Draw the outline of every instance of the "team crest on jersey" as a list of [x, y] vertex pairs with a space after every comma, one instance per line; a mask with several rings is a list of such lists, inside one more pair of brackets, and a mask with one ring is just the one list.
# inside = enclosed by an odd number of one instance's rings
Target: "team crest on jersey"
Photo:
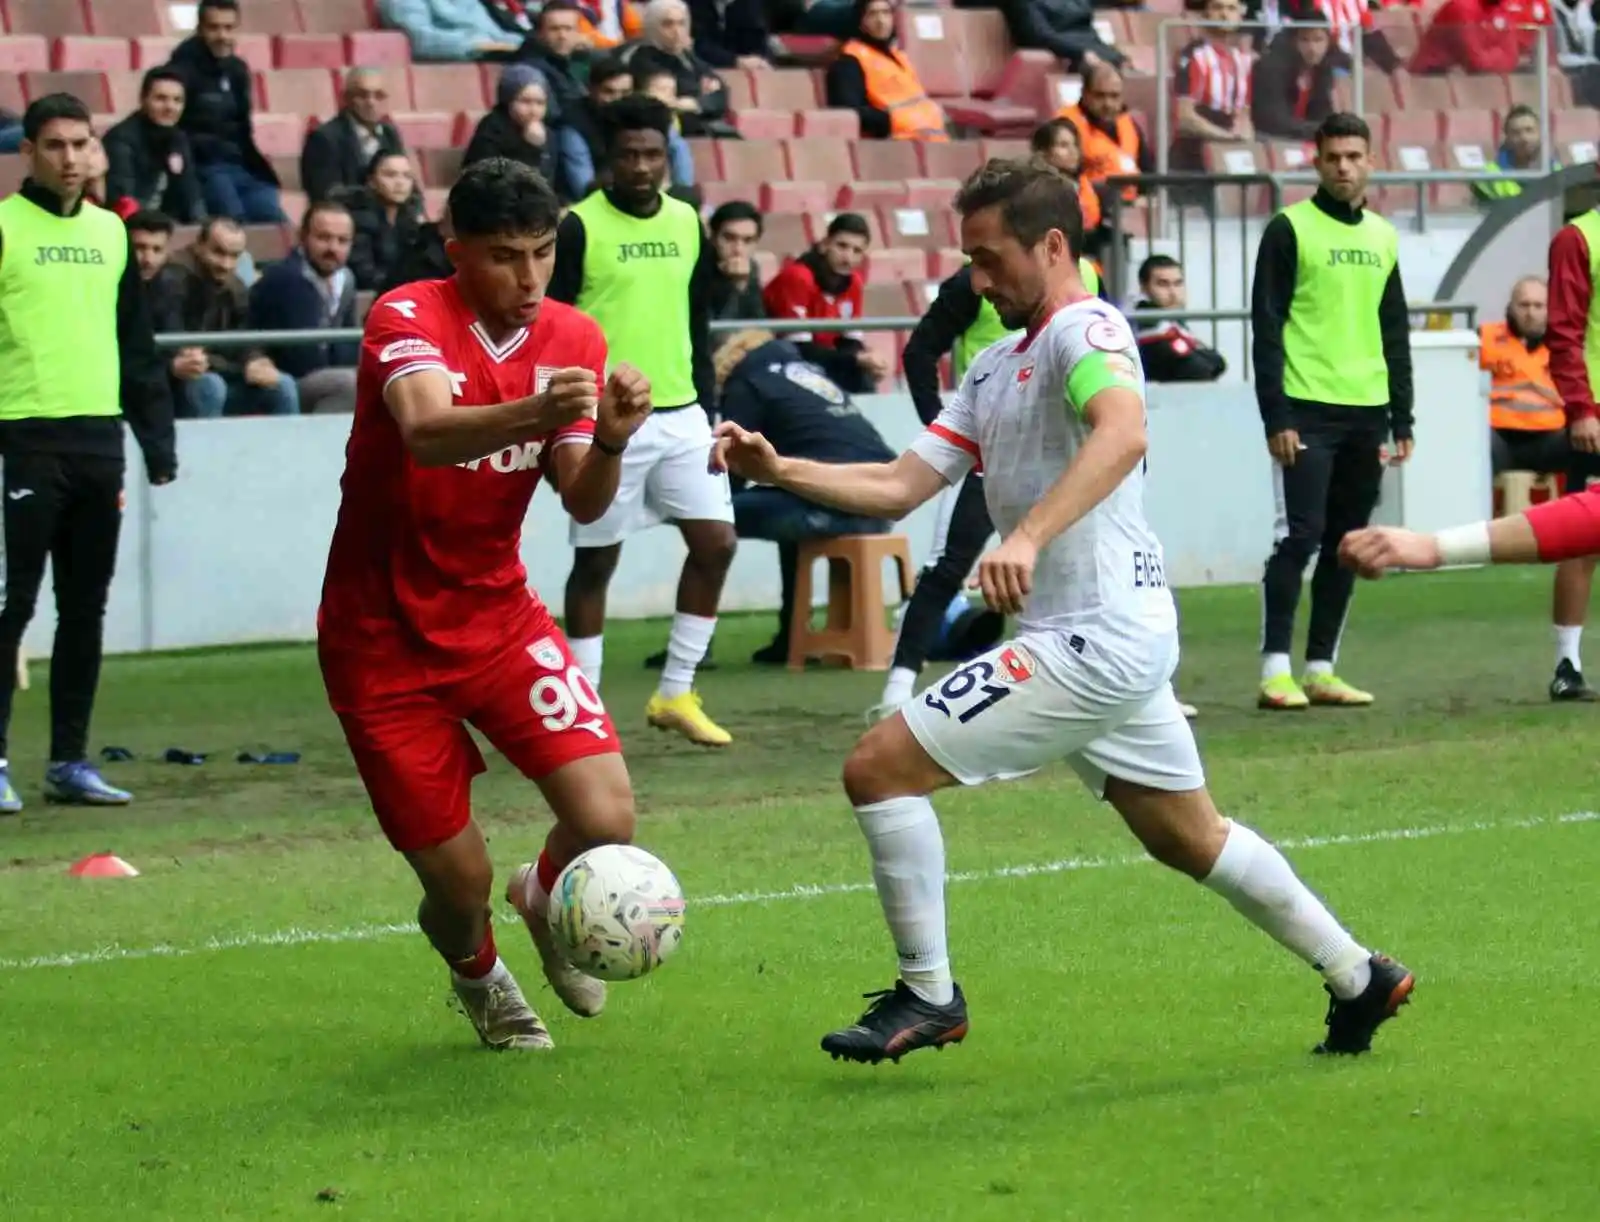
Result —
[[439, 348], [425, 340], [414, 338], [408, 338], [395, 341], [382, 349], [379, 354], [379, 360], [384, 363], [421, 358], [442, 358], [442, 353]]
[[1124, 352], [1127, 346], [1125, 334], [1112, 320], [1102, 318], [1089, 323], [1084, 332], [1085, 341], [1092, 347], [1105, 352]]
[[1009, 680], [1015, 684], [1024, 682], [1031, 678], [1035, 670], [1035, 663], [1028, 651], [1019, 644], [1012, 644], [1005, 647], [999, 655], [999, 661]]
[[552, 638], [544, 637], [529, 646], [527, 652], [534, 662], [543, 668], [554, 671], [565, 670], [565, 657], [559, 646]]
[[535, 367], [534, 388], [534, 394], [541, 394], [547, 391], [556, 368], [547, 366], [539, 365]]
[[1019, 387], [1024, 386], [1030, 381], [1034, 371], [1034, 366], [1030, 364], [1018, 370], [1016, 377], [1016, 383]]

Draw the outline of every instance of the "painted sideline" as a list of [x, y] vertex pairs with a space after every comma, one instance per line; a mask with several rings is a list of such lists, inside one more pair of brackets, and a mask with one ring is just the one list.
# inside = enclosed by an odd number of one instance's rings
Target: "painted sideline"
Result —
[[[415, 934], [414, 922], [374, 924], [327, 930], [293, 928], [210, 939], [197, 944], [127, 947], [115, 944], [94, 950], [16, 959], [0, 959], [0, 973], [55, 968], [65, 968], [157, 958], [184, 958], [210, 952], [256, 948], [348, 943]], [[1561, 815], [1506, 821], [1481, 821], [1318, 836], [1282, 838], [1273, 843], [1289, 851], [1416, 841], [1486, 832], [1512, 832], [1600, 821], [1600, 812], [1584, 811]], [[1148, 855], [1081, 857], [948, 874], [950, 884], [977, 883], [1152, 864]], [[782, 890], [737, 892], [690, 898], [689, 910], [819, 899], [874, 891], [870, 881], [822, 884], [801, 884]]]

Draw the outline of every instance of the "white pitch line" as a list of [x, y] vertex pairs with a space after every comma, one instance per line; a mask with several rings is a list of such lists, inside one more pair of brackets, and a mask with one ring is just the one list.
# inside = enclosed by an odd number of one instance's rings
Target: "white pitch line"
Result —
[[[377, 923], [324, 931], [298, 928], [214, 938], [196, 944], [129, 947], [114, 944], [94, 950], [16, 959], [0, 959], [0, 973], [53, 968], [65, 968], [157, 958], [185, 958], [209, 952], [268, 947], [334, 944], [375, 940], [416, 933], [414, 923]], [[1280, 839], [1273, 842], [1287, 851], [1423, 840], [1485, 832], [1511, 832], [1600, 821], [1600, 812], [1584, 811], [1555, 816], [1505, 821], [1483, 821]], [[1099, 857], [1076, 857], [1053, 861], [949, 873], [949, 884], [977, 883], [1151, 864], [1151, 858], [1141, 854]], [[762, 906], [787, 901], [813, 900], [874, 891], [874, 885], [866, 882], [803, 884], [782, 890], [737, 892], [690, 898], [689, 910], [746, 905]]]

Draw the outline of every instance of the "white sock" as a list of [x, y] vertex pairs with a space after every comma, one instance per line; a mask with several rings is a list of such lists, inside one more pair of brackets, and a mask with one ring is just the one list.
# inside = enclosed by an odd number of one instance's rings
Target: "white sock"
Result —
[[659, 694], [668, 699], [683, 695], [692, 689], [697, 668], [709, 647], [717, 621], [715, 617], [701, 617], [679, 612], [674, 617], [667, 649], [667, 656], [658, 688]]
[[569, 638], [568, 644], [575, 661], [596, 691], [600, 689], [603, 661], [603, 636], [596, 636], [585, 638]]
[[525, 875], [524, 891], [524, 901], [528, 910], [538, 917], [547, 918], [549, 909], [550, 895], [539, 880], [536, 866]]
[[1291, 673], [1291, 668], [1289, 655], [1284, 653], [1267, 653], [1262, 655], [1262, 678], [1263, 682]]
[[450, 975], [457, 984], [470, 988], [486, 988], [492, 985], [502, 985], [508, 982], [514, 983], [508, 969], [498, 957], [495, 965], [485, 976], [478, 978], [467, 978], [452, 970]]
[[909, 701], [913, 694], [918, 675], [917, 671], [907, 667], [895, 666], [889, 672], [883, 691], [881, 703], [885, 705], [897, 706]]
[[1580, 647], [1583, 625], [1571, 626], [1554, 625], [1554, 634], [1556, 639], [1557, 665], [1563, 660], [1569, 661], [1576, 670], [1582, 671], [1580, 656]]
[[1203, 882], [1259, 928], [1318, 970], [1340, 999], [1358, 996], [1370, 982], [1370, 952], [1360, 946], [1295, 874], [1289, 863], [1272, 845], [1246, 826], [1231, 821], [1229, 834], [1213, 868]]
[[901, 797], [854, 808], [857, 820], [868, 842], [880, 902], [897, 949], [901, 979], [924, 1000], [936, 1005], [948, 1004], [954, 996], [947, 947], [945, 919], [945, 856], [941, 827], [927, 797]]
[[1309, 676], [1321, 678], [1331, 677], [1333, 673], [1333, 662], [1329, 660], [1308, 660], [1306, 664], [1305, 673]]

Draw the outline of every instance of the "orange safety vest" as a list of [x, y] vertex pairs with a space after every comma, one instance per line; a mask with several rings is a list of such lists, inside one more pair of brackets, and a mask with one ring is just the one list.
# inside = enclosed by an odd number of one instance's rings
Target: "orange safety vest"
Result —
[[1550, 375], [1548, 348], [1542, 344], [1530, 352], [1524, 341], [1512, 335], [1506, 322], [1493, 322], [1480, 326], [1480, 367], [1491, 373], [1490, 422], [1492, 428], [1531, 431], [1552, 431], [1564, 428], [1567, 422], [1561, 398]]
[[946, 117], [941, 107], [927, 96], [913, 67], [901, 52], [891, 47], [886, 53], [859, 40], [852, 40], [841, 47], [841, 54], [856, 59], [863, 73], [868, 103], [875, 108], [887, 111], [890, 117], [892, 138], [947, 142]]
[[1081, 173], [1077, 181], [1080, 210], [1083, 222], [1083, 227], [1086, 232], [1095, 229], [1100, 225], [1102, 217], [1102, 209], [1099, 197], [1087, 175]]
[[[1116, 138], [1112, 138], [1090, 120], [1077, 104], [1060, 109], [1057, 117], [1069, 119], [1078, 130], [1083, 159], [1081, 177], [1096, 185], [1111, 176], [1139, 173], [1137, 158], [1140, 140], [1138, 128], [1128, 114], [1119, 115], [1116, 121]], [[1133, 186], [1123, 191], [1124, 200], [1131, 202], [1138, 196]]]

